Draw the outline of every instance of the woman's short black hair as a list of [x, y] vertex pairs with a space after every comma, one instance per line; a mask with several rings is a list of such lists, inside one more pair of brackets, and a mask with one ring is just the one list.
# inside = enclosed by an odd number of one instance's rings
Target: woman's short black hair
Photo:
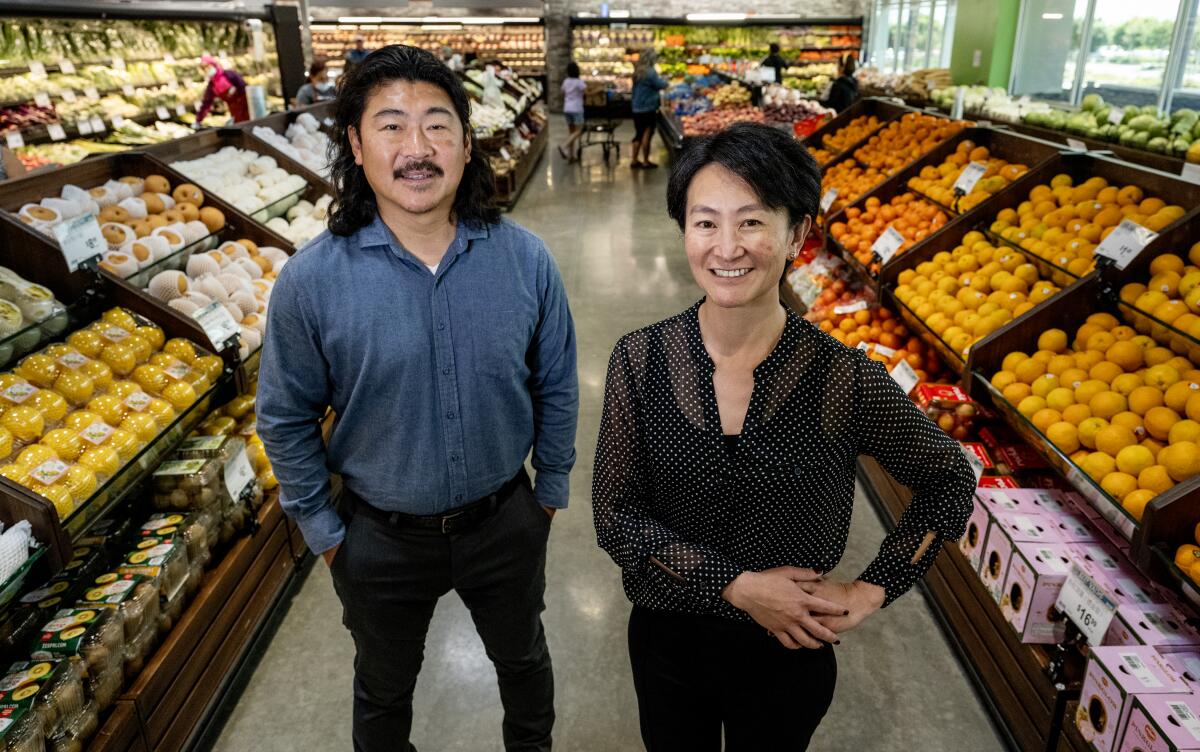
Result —
[[857, 64], [856, 59], [853, 54], [848, 53], [842, 57], [841, 71], [843, 75], [852, 75], [856, 72]]
[[[329, 219], [329, 229], [335, 235], [348, 236], [372, 222], [377, 212], [376, 196], [366, 178], [363, 168], [356, 164], [349, 136], [349, 128], [359, 129], [368, 99], [381, 87], [394, 81], [425, 82], [438, 86], [449, 95], [468, 141], [472, 136], [470, 121], [470, 99], [459, 77], [430, 52], [406, 45], [390, 45], [372, 52], [344, 78], [339, 89], [335, 107], [337, 135], [331, 147], [331, 177], [335, 190], [335, 199]], [[493, 172], [487, 156], [477, 152], [465, 166], [452, 210], [454, 219], [476, 227], [499, 221], [500, 214], [495, 205], [495, 185]]]
[[567, 68], [567, 78], [579, 78], [580, 74], [580, 70], [578, 64], [572, 61], [568, 63]]
[[821, 183], [820, 171], [814, 159], [805, 147], [790, 134], [769, 126], [755, 123], [739, 123], [710, 136], [699, 138], [688, 144], [674, 165], [669, 179], [667, 197], [668, 214], [683, 229], [685, 225], [688, 189], [696, 174], [709, 164], [719, 164], [747, 183], [763, 204], [770, 209], [786, 209], [792, 226], [799, 225], [807, 217], [815, 217], [818, 211]]
[[316, 59], [311, 65], [307, 76], [311, 79], [320, 76], [325, 73], [327, 66], [325, 61], [321, 59]]

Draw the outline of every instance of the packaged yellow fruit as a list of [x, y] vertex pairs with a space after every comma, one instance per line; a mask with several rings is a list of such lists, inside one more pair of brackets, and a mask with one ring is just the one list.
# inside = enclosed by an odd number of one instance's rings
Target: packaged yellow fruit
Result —
[[1123, 448], [1138, 444], [1136, 436], [1131, 430], [1123, 426], [1109, 424], [1095, 434], [1094, 440], [1097, 450], [1115, 458]]
[[1122, 500], [1122, 506], [1136, 521], [1141, 522], [1146, 505], [1154, 498], [1155, 494], [1151, 491], [1142, 489], [1138, 489], [1127, 494]]
[[120, 458], [115, 450], [107, 446], [98, 446], [85, 450], [79, 459], [77, 463], [90, 469], [98, 476], [106, 478], [115, 474], [120, 468]]
[[1048, 439], [1063, 452], [1069, 454], [1078, 450], [1080, 445], [1078, 438], [1076, 427], [1071, 423], [1064, 421], [1060, 421], [1049, 426], [1045, 433]]
[[44, 430], [44, 420], [41, 412], [31, 406], [17, 405], [8, 409], [0, 419], [0, 424], [17, 439], [24, 442], [34, 442], [40, 438]]
[[1154, 465], [1155, 457], [1151, 451], [1140, 445], [1130, 445], [1122, 449], [1115, 457], [1117, 469], [1132, 476], [1138, 476], [1144, 470]]
[[197, 358], [197, 354], [194, 346], [187, 340], [179, 338], [175, 338], [164, 342], [163, 351], [178, 358], [189, 365], [194, 365]]
[[170, 402], [161, 398], [152, 398], [146, 406], [145, 411], [154, 417], [160, 426], [165, 426], [174, 420], [176, 414], [175, 409]]
[[48, 431], [39, 443], [52, 449], [59, 458], [68, 462], [74, 462], [84, 449], [84, 443], [77, 432], [68, 428], [60, 428]]
[[1138, 482], [1139, 488], [1150, 491], [1156, 494], [1164, 493], [1175, 485], [1174, 481], [1170, 477], [1165, 466], [1154, 464], [1142, 470], [1138, 475]]
[[58, 484], [46, 485], [34, 484], [35, 486], [32, 490], [50, 501], [55, 508], [60, 520], [66, 520], [75, 509], [75, 502], [69, 491], [63, 486]]
[[133, 434], [141, 441], [148, 442], [153, 441], [157, 436], [160, 427], [154, 417], [148, 413], [130, 412], [124, 418], [119, 427]]
[[1164, 406], [1152, 407], [1146, 414], [1144, 420], [1147, 432], [1150, 436], [1160, 441], [1168, 440], [1171, 428], [1182, 419], [1171, 409]]
[[1200, 472], [1200, 445], [1194, 442], [1184, 441], [1167, 446], [1162, 455], [1162, 464], [1166, 466], [1168, 472], [1172, 479], [1178, 482], [1186, 481]]

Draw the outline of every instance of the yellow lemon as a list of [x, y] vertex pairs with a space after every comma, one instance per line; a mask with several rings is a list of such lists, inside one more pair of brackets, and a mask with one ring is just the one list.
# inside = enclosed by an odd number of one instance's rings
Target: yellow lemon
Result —
[[1151, 451], [1139, 445], [1133, 445], [1123, 448], [1115, 457], [1117, 469], [1132, 476], [1137, 476], [1144, 470], [1154, 465], [1155, 458]]

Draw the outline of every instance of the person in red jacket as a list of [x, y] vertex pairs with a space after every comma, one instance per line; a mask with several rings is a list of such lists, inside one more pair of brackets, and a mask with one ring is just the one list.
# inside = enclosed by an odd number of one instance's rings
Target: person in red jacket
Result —
[[235, 71], [223, 68], [217, 60], [210, 55], [206, 54], [201, 57], [201, 63], [212, 70], [197, 116], [197, 124], [203, 121], [211, 109], [217, 97], [224, 100], [231, 116], [235, 122], [242, 122], [250, 119], [245, 80]]

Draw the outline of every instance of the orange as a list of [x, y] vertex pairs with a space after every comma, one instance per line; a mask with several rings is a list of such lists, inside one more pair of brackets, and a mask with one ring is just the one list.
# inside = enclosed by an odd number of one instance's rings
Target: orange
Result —
[[[1151, 386], [1140, 386], [1132, 390], [1127, 397], [1130, 410], [1141, 416], [1146, 416], [1148, 412], [1163, 405], [1163, 392]], [[1136, 374], [1125, 374], [1135, 378]]]
[[[1163, 254], [1151, 261], [1149, 268], [1151, 276], [1157, 275], [1165, 271], [1171, 271], [1181, 275], [1183, 273], [1185, 266], [1183, 259], [1174, 254]], [[1145, 203], [1151, 201], [1162, 201], [1158, 199], [1146, 199]], [[1155, 212], [1144, 212], [1143, 213], [1151, 214]]]
[[1126, 427], [1115, 425], [1109, 425], [1096, 433], [1094, 439], [1097, 450], [1115, 458], [1120, 451], [1126, 447], [1137, 444], [1137, 438], [1132, 431]]
[[1193, 421], [1189, 419], [1183, 419], [1174, 424], [1170, 429], [1167, 441], [1169, 444], [1173, 444], [1185, 441], [1200, 443], [1200, 422]]
[[1075, 388], [1075, 401], [1080, 404], [1086, 404], [1090, 406], [1091, 399], [1098, 394], [1109, 390], [1109, 386], [1106, 382], [1096, 379], [1088, 379]]
[[1175, 556], [1175, 564], [1186, 572], [1194, 563], [1200, 561], [1200, 547], [1190, 544], [1183, 544], [1177, 550]]
[[1031, 395], [1021, 400], [1017, 407], [1018, 411], [1023, 415], [1031, 419], [1037, 413], [1046, 407], [1045, 400], [1040, 397]]
[[1195, 421], [1200, 422], [1200, 392], [1194, 392], [1187, 400], [1185, 408], [1185, 413], [1188, 418]]
[[1128, 411], [1123, 411], [1112, 417], [1109, 422], [1113, 425], [1122, 426], [1129, 429], [1140, 441], [1146, 434], [1142, 418], [1135, 413]]
[[1162, 463], [1166, 468], [1171, 478], [1178, 482], [1186, 481], [1200, 472], [1200, 445], [1193, 442], [1183, 441], [1169, 446], [1163, 451]]
[[1096, 449], [1095, 438], [1098, 432], [1109, 425], [1107, 421], [1101, 418], [1095, 417], [1090, 417], [1083, 420], [1078, 427], [1078, 436], [1081, 444], [1085, 447], [1092, 449]]
[[1140, 203], [1144, 199], [1144, 194], [1141, 188], [1132, 185], [1123, 187], [1118, 191], [1117, 198], [1117, 203], [1122, 206], [1127, 206]]
[[1102, 489], [1110, 495], [1119, 500], [1123, 500], [1128, 494], [1138, 490], [1137, 479], [1129, 474], [1117, 471], [1108, 474], [1102, 479], [1100, 484]]
[[1012, 371], [1002, 370], [995, 373], [991, 380], [991, 384], [1002, 392], [1008, 386], [1016, 382], [1016, 376]]
[[1139, 445], [1131, 445], [1122, 449], [1115, 457], [1117, 468], [1122, 472], [1137, 476], [1144, 470], [1154, 465], [1154, 455], [1147, 449]]
[[1156, 494], [1165, 492], [1175, 485], [1174, 481], [1170, 477], [1165, 466], [1154, 464], [1142, 470], [1138, 477], [1138, 483], [1140, 488], [1151, 491]]
[[[1038, 350], [1049, 350], [1056, 353], [1062, 353], [1067, 347], [1068, 340], [1066, 332], [1056, 328], [1045, 331], [1038, 337]], [[1033, 269], [1034, 282], [1037, 277], [1036, 269], [1031, 265], [1025, 265]]]
[[1100, 380], [1110, 384], [1118, 377], [1124, 373], [1123, 369], [1116, 364], [1108, 361], [1102, 361], [1093, 366], [1089, 371], [1089, 377], [1092, 379]]
[[1099, 481], [1115, 471], [1115, 460], [1110, 456], [1102, 452], [1097, 451], [1090, 454], [1080, 463], [1080, 467], [1088, 476], [1097, 481]]
[[1130, 337], [1125, 340], [1116, 341], [1105, 351], [1105, 359], [1119, 366], [1126, 372], [1135, 371], [1143, 365], [1143, 353], [1141, 347], [1131, 341], [1133, 335], [1130, 329]]
[[[1062, 421], [1062, 414], [1058, 411], [1047, 407], [1038, 410], [1030, 417], [1030, 421], [1045, 435], [1048, 431], [1049, 427], [1057, 423]], [[1035, 396], [1028, 399], [1037, 399]]]
[[1169, 408], [1162, 406], [1150, 408], [1145, 415], [1144, 421], [1147, 432], [1150, 436], [1160, 441], [1167, 441], [1171, 428], [1181, 420], [1180, 416]]
[[1045, 431], [1046, 437], [1062, 451], [1069, 454], [1079, 449], [1079, 443], [1076, 426], [1063, 420], [1050, 425]]
[[[1086, 405], [1072, 403], [1061, 410], [1063, 419], [1077, 426], [1081, 425], [1085, 421], [1091, 417], [1090, 408]], [[1071, 398], [1074, 399], [1072, 392]]]
[[1042, 376], [1046, 373], [1046, 365], [1042, 362], [1034, 358], [1028, 358], [1019, 362], [1014, 370], [1014, 372], [1018, 380], [1027, 384], [1031, 384], [1038, 378]]
[[1180, 381], [1180, 375], [1177, 369], [1164, 363], [1164, 364], [1155, 365], [1147, 369], [1143, 376], [1144, 381], [1146, 385], [1154, 387], [1165, 392], [1171, 386]]
[[1191, 382], [1182, 380], [1170, 386], [1164, 394], [1164, 403], [1169, 407], [1178, 413], [1182, 414], [1186, 413], [1186, 406], [1190, 397], [1195, 393], [1200, 393], [1200, 385], [1192, 384]]
[[1142, 378], [1138, 373], [1124, 373], [1114, 379], [1111, 385], [1112, 390], [1128, 397], [1137, 389], [1144, 386]]
[[1140, 523], [1145, 507], [1155, 496], [1154, 492], [1142, 489], [1138, 489], [1127, 494], [1122, 500], [1122, 505], [1131, 516]]
[[1087, 404], [1093, 415], [1107, 420], [1127, 409], [1127, 403], [1125, 397], [1113, 391], [1103, 391], [1091, 398]]
[[1002, 393], [1006, 401], [1015, 406], [1032, 393], [1032, 389], [1029, 385], [1022, 382], [1017, 382], [1003, 389]]

